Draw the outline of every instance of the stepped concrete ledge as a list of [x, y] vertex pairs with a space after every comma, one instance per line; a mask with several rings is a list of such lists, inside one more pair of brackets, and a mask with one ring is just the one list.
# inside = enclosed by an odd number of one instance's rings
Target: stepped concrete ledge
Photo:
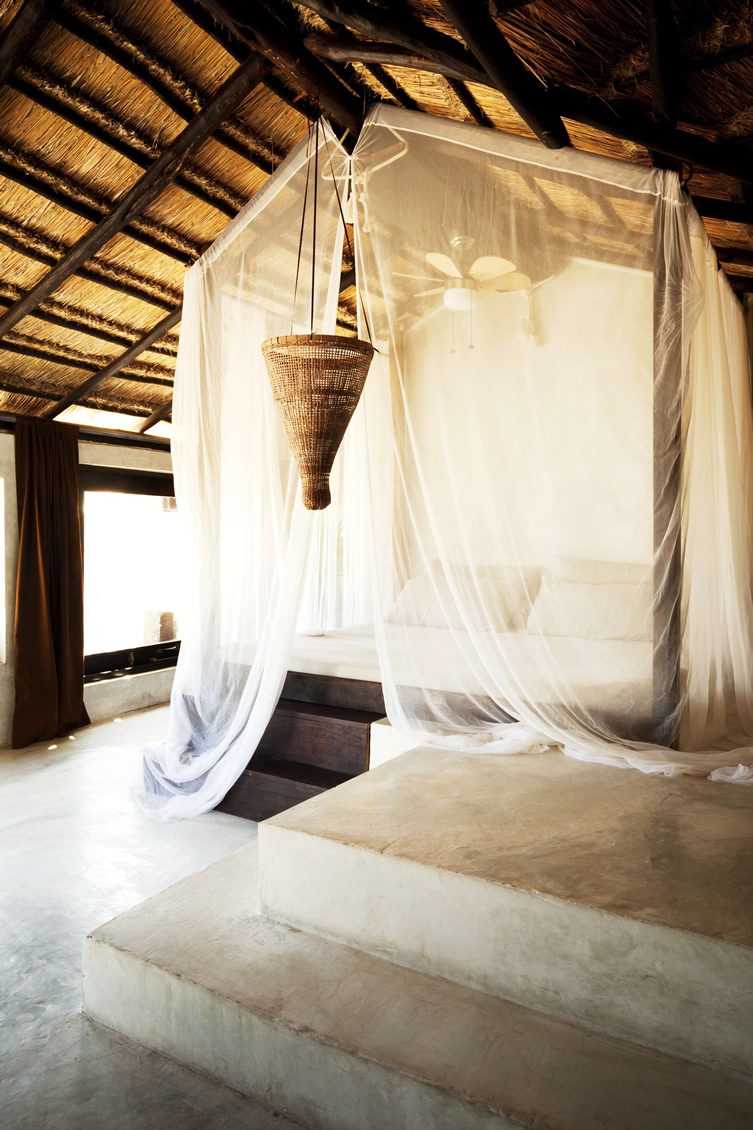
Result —
[[535, 1009], [692, 1060], [753, 1075], [753, 790], [691, 778], [662, 779], [614, 768], [580, 763], [555, 754], [504, 757], [463, 755], [423, 747], [407, 753], [361, 777], [260, 825], [261, 911], [269, 917]]
[[318, 1130], [489, 1130], [507, 1127], [567, 1130], [747, 1130], [753, 1123], [753, 1083], [574, 1027], [500, 999], [254, 916], [256, 909], [254, 848], [245, 848], [101, 927], [86, 943], [84, 955], [85, 1010], [91, 1017], [133, 1039], [213, 1076]]

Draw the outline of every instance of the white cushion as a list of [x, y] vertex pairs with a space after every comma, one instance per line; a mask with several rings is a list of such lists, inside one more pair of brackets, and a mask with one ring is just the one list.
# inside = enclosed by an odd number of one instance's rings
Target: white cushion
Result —
[[553, 574], [559, 580], [571, 582], [580, 582], [592, 584], [652, 584], [652, 565], [629, 562], [622, 562], [564, 556], [560, 556], [555, 559]]
[[653, 590], [650, 584], [609, 583], [581, 583], [565, 581], [554, 577], [545, 579], [529, 616], [527, 630], [540, 635], [595, 639], [651, 640], [653, 631], [652, 612]]
[[458, 571], [453, 574], [453, 589], [442, 574], [436, 568], [430, 576], [424, 575], [409, 580], [401, 591], [387, 617], [388, 622], [439, 628], [451, 628], [502, 632], [523, 629], [531, 606], [530, 591], [518, 573], [516, 580], [500, 581]]

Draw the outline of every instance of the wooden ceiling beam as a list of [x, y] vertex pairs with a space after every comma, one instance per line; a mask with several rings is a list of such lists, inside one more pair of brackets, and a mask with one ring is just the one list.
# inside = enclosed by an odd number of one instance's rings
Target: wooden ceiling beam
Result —
[[146, 434], [151, 428], [171, 415], [172, 407], [171, 399], [155, 411], [145, 420], [139, 426], [137, 430], [138, 434]]
[[495, 87], [500, 90], [540, 141], [548, 148], [561, 148], [570, 144], [569, 136], [550, 92], [544, 85], [525, 65], [499, 29], [483, 0], [440, 0], [446, 15], [480, 63]]
[[[664, 125], [645, 114], [622, 106], [618, 108], [607, 103], [601, 98], [561, 85], [551, 87], [563, 116], [591, 127], [599, 131], [675, 158], [753, 184], [753, 164], [748, 156], [729, 144], [710, 141], [698, 135]], [[377, 44], [365, 44], [353, 37], [333, 39], [313, 35], [306, 38], [307, 47], [324, 58], [341, 59], [347, 54], [354, 59], [378, 60], [386, 64], [436, 73], [498, 89], [484, 70], [475, 61], [459, 60], [455, 55], [445, 55], [433, 46], [425, 51], [425, 43], [417, 42], [409, 49], [388, 41]]]
[[340, 125], [349, 130], [355, 138], [363, 121], [358, 101], [327, 67], [308, 51], [300, 37], [292, 35], [259, 4], [249, 5], [237, 0], [203, 0], [204, 7], [220, 24], [285, 75]]
[[[101, 362], [78, 356], [71, 356], [53, 345], [23, 336], [23, 340], [16, 341], [9, 337], [0, 342], [0, 351], [11, 353], [52, 363], [68, 368], [76, 369], [98, 374], [102, 368]], [[123, 375], [123, 379], [138, 384], [159, 386], [169, 388], [173, 388], [173, 377], [170, 370], [160, 366], [156, 372], [129, 372]], [[171, 375], [159, 376], [159, 372]]]
[[[173, 309], [180, 299], [179, 293], [167, 285], [96, 256], [77, 271], [76, 275], [86, 280], [157, 307], [168, 310]], [[23, 225], [0, 212], [0, 244], [4, 244], [16, 253], [48, 266], [55, 266], [70, 248], [28, 225]]]
[[733, 223], [745, 225], [753, 225], [753, 199], [749, 202], [739, 202], [719, 199], [697, 195], [693, 195], [692, 200], [696, 209], [702, 217]]
[[[139, 331], [132, 327], [68, 303], [54, 299], [49, 299], [35, 310], [33, 317], [62, 329], [75, 331], [111, 344], [128, 347], [140, 336]], [[23, 293], [16, 285], [0, 281], [0, 303], [10, 305], [21, 297]], [[177, 352], [177, 341], [169, 339], [154, 346], [154, 350], [174, 357]]]
[[129, 349], [76, 388], [69, 391], [46, 410], [44, 414], [45, 418], [54, 418], [70, 406], [80, 401], [102, 383], [115, 376], [155, 342], [181, 321], [182, 306], [170, 313]]
[[487, 128], [494, 128], [494, 124], [467, 87], [465, 83], [455, 78], [445, 77], [447, 84], [477, 125]]
[[[195, 24], [224, 48], [230, 56], [238, 62], [243, 62], [248, 56], [249, 46], [238, 38], [226, 27], [218, 22], [198, 0], [173, 0], [174, 5]], [[302, 93], [294, 91], [278, 76], [270, 73], [263, 77], [262, 84], [279, 98], [309, 120], [314, 121], [319, 115], [319, 111]]]
[[[58, 206], [95, 224], [101, 222], [116, 205], [113, 201], [104, 199], [70, 176], [45, 164], [35, 156], [17, 147], [11, 147], [0, 142], [0, 175], [51, 201]], [[123, 229], [129, 237], [184, 265], [191, 262], [204, 250], [204, 246], [189, 239], [180, 232], [145, 216], [135, 216]]]
[[[65, 0], [55, 5], [53, 14], [56, 21], [69, 32], [96, 49], [146, 85], [179, 117], [190, 122], [210, 100], [195, 90], [148, 46], [130, 32], [114, 24], [103, 12], [77, 0]], [[277, 163], [267, 143], [252, 131], [244, 122], [229, 117], [215, 132], [215, 140], [270, 175]], [[245, 65], [247, 57], [242, 60]]]
[[679, 74], [677, 65], [678, 47], [671, 0], [645, 0], [645, 6], [648, 28], [649, 67], [651, 82], [653, 112], [660, 121], [673, 126], [676, 124]]
[[[12, 395], [29, 397], [50, 402], [57, 401], [59, 397], [59, 392], [52, 392], [47, 388], [31, 387], [27, 385], [17, 383], [13, 376], [0, 372], [0, 392]], [[88, 399], [80, 402], [82, 407], [91, 408], [91, 409], [148, 418], [149, 413], [141, 406], [125, 406], [121, 403], [106, 401], [96, 401]], [[141, 433], [141, 427], [136, 431]]]
[[[506, 40], [481, 0], [442, 0], [445, 13], [470, 48], [470, 52], [453, 38], [426, 26], [403, 10], [397, 13], [353, 0], [302, 0], [303, 4], [324, 19], [339, 23], [371, 38], [384, 39], [414, 54], [467, 68], [465, 75], [455, 72], [448, 76], [463, 81], [471, 73], [478, 82], [477, 71], [482, 72], [484, 85], [493, 85], [503, 93], [534, 132], [547, 145], [558, 147], [569, 144], [566, 130], [554, 108], [546, 88], [525, 66]], [[381, 61], [368, 54], [360, 60], [372, 64]], [[337, 55], [338, 62], [344, 60], [344, 55]], [[482, 63], [480, 69], [474, 55]]]
[[[19, 65], [9, 84], [25, 97], [128, 159], [141, 168], [146, 168], [160, 155], [160, 145], [140, 132], [137, 127], [120, 119], [103, 104], [96, 101], [79, 89], [72, 86], [47, 69], [26, 63]], [[196, 166], [188, 162], [174, 181], [177, 185], [196, 198], [231, 218], [244, 206], [245, 198]]]
[[125, 192], [110, 214], [94, 226], [23, 298], [0, 317], [0, 337], [51, 294], [115, 235], [131, 224], [174, 179], [186, 158], [206, 140], [257, 84], [265, 64], [255, 58], [241, 65], [196, 118], [187, 126], [131, 188]]
[[736, 269], [743, 273], [753, 270], [753, 250], [727, 247], [716, 247], [715, 250], [719, 261], [727, 272], [731, 273], [735, 273]]
[[25, 59], [35, 43], [49, 14], [47, 0], [25, 0], [14, 18], [4, 32], [0, 44], [0, 87], [9, 81], [18, 65]]

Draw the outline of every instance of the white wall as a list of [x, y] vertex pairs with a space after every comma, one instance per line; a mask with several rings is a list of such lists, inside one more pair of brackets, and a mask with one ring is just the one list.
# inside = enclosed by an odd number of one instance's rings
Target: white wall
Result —
[[[0, 746], [10, 745], [14, 694], [13, 628], [18, 541], [14, 446], [13, 434], [0, 433], [0, 474], [3, 483], [5, 526], [5, 661], [0, 664]], [[168, 669], [90, 684], [85, 690], [85, 701], [92, 721], [114, 716], [127, 711], [169, 700], [174, 670]], [[79, 444], [80, 462], [86, 465], [141, 470], [169, 473], [172, 469], [169, 453], [160, 451], [83, 441]]]

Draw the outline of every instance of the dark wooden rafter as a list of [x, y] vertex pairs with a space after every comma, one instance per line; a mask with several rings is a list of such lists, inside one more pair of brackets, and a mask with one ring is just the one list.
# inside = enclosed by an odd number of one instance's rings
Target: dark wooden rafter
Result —
[[679, 96], [679, 76], [677, 64], [678, 48], [671, 0], [645, 0], [645, 6], [648, 30], [649, 65], [651, 81], [652, 107], [655, 115], [660, 121], [675, 126], [677, 119], [677, 104]]
[[[569, 144], [567, 132], [545, 87], [526, 67], [511, 47], [481, 0], [442, 0], [445, 12], [472, 52], [467, 50], [453, 38], [426, 26], [403, 12], [396, 15], [359, 2], [345, 3], [338, 0], [302, 0], [303, 4], [325, 19], [335, 21], [367, 36], [385, 39], [415, 54], [468, 66], [471, 73], [480, 68], [485, 85], [493, 85], [503, 93], [537, 136], [547, 145], [557, 147]], [[464, 82], [467, 76], [456, 72], [452, 77]], [[379, 61], [371, 56], [369, 64]]]
[[453, 93], [461, 103], [476, 124], [486, 128], [493, 128], [493, 122], [482, 108], [468, 88], [465, 83], [455, 78], [445, 77], [446, 82]]
[[[54, 363], [66, 367], [97, 373], [102, 369], [105, 358], [98, 358], [69, 346], [58, 343], [52, 343], [12, 330], [0, 344], [0, 351], [16, 354]], [[131, 359], [127, 378], [137, 383], [160, 385], [171, 388], [174, 376], [173, 370], [167, 366], [150, 363], [145, 363]]]
[[0, 44], [0, 86], [4, 85], [11, 77], [19, 63], [27, 56], [49, 15], [47, 0], [24, 0], [16, 16], [4, 32]]
[[[66, 330], [72, 330], [112, 344], [129, 347], [139, 338], [139, 332], [132, 327], [70, 303], [51, 298], [36, 308], [33, 317]], [[16, 285], [0, 281], [0, 303], [11, 305], [23, 296], [23, 291]], [[174, 357], [177, 352], [177, 339], [168, 338], [153, 347], [154, 351]]]
[[[404, 88], [398, 80], [379, 64], [368, 65], [362, 64], [363, 69], [387, 92], [391, 99], [403, 108], [410, 110], [420, 110], [419, 104]], [[340, 69], [336, 71], [339, 78], [350, 85], [365, 101], [371, 101], [374, 96], [371, 87], [360, 81], [350, 61], [344, 74]], [[300, 35], [298, 14], [292, 7], [291, 0], [283, 0], [287, 7], [288, 13], [286, 31]], [[337, 29], [338, 25], [333, 25], [331, 21], [323, 20], [326, 30], [330, 32]], [[274, 9], [280, 17], [280, 7], [279, 0], [273, 0]], [[354, 74], [358, 85], [354, 86]], [[267, 8], [271, 6], [269, 0], [267, 0]], [[291, 27], [291, 19], [296, 21]]]
[[17, 322], [53, 293], [63, 282], [116, 234], [133, 223], [176, 176], [186, 158], [214, 132], [219, 124], [231, 113], [257, 84], [264, 65], [257, 58], [241, 65], [201, 112], [178, 136], [163, 153], [122, 197], [110, 214], [98, 223], [17, 303], [0, 318], [0, 336], [4, 335]]
[[[104, 259], [96, 255], [75, 273], [81, 278], [162, 309], [171, 310], [181, 301], [179, 292], [159, 281]], [[22, 225], [13, 219], [0, 213], [0, 244], [4, 244], [18, 254], [49, 266], [55, 266], [70, 248], [28, 224]]]
[[[55, 5], [54, 18], [64, 28], [116, 63], [146, 85], [178, 116], [190, 122], [210, 100], [197, 91], [160, 58], [153, 49], [124, 27], [117, 25], [104, 13], [78, 0], [65, 0]], [[215, 140], [252, 163], [269, 175], [279, 163], [273, 147], [241, 121], [229, 117], [215, 132]]]
[[550, 93], [543, 84], [525, 65], [504, 36], [482, 0], [441, 0], [445, 13], [482, 66], [496, 88], [500, 90], [542, 143], [551, 149], [570, 145], [569, 137]]
[[[602, 132], [678, 159], [753, 184], [753, 162], [732, 145], [710, 141], [703, 137], [664, 125], [644, 113], [625, 106], [619, 108], [605, 103], [603, 99], [562, 85], [553, 85], [550, 89], [564, 118], [575, 120]], [[327, 58], [364, 57], [372, 61], [377, 58], [389, 65], [432, 72], [496, 88], [486, 72], [473, 60], [466, 58], [459, 60], [455, 52], [447, 54], [433, 46], [425, 50], [426, 43], [415, 43], [408, 49], [389, 41], [364, 46], [363, 42], [355, 38], [330, 40], [322, 36], [307, 36], [306, 43], [312, 51]]]
[[[207, 10], [199, 0], [173, 0], [174, 5], [195, 24], [224, 48], [230, 56], [238, 62], [243, 62], [248, 56], [249, 46], [236, 36], [230, 29], [219, 23]], [[270, 73], [262, 79], [262, 84], [284, 102], [309, 120], [314, 121], [319, 115], [320, 111], [304, 94], [288, 85], [280, 76]]]
[[[33, 386], [18, 383], [12, 375], [8, 375], [0, 371], [0, 392], [13, 395], [33, 398], [49, 402], [58, 401], [59, 393], [51, 390], [47, 387]], [[140, 404], [125, 406], [121, 403], [99, 398], [95, 399], [86, 398], [80, 402], [82, 407], [146, 418], [155, 413]]]
[[256, 5], [251, 8], [238, 0], [204, 0], [205, 9], [237, 39], [262, 56], [306, 94], [329, 116], [356, 136], [360, 128], [362, 118], [358, 101], [330, 70], [308, 51], [299, 35], [290, 34], [263, 7]]
[[[148, 137], [133, 124], [123, 121], [105, 106], [53, 73], [50, 69], [27, 63], [21, 63], [10, 81], [11, 86], [24, 96], [127, 158], [142, 168], [148, 167], [160, 154], [160, 147], [154, 139]], [[174, 182], [192, 196], [232, 218], [246, 202], [243, 197], [195, 165], [187, 163]]]
[[171, 400], [156, 410], [139, 426], [137, 430], [139, 434], [144, 434], [158, 423], [166, 419], [171, 415], [172, 407]]
[[[32, 154], [0, 142], [0, 174], [70, 212], [96, 224], [103, 220], [116, 205], [112, 200], [106, 200], [69, 175], [51, 167]], [[124, 229], [131, 238], [183, 264], [191, 262], [203, 251], [204, 245], [197, 244], [175, 229], [143, 216], [134, 215]]]
[[734, 274], [736, 267], [743, 273], [749, 272], [753, 272], [753, 250], [725, 247], [715, 247], [718, 260], [724, 266], [724, 270]]
[[180, 322], [182, 307], [170, 313], [129, 349], [113, 360], [104, 368], [99, 370], [75, 389], [71, 390], [58, 400], [45, 411], [44, 417], [53, 418], [70, 406], [80, 401], [105, 381], [115, 376], [131, 363], [143, 352]]

